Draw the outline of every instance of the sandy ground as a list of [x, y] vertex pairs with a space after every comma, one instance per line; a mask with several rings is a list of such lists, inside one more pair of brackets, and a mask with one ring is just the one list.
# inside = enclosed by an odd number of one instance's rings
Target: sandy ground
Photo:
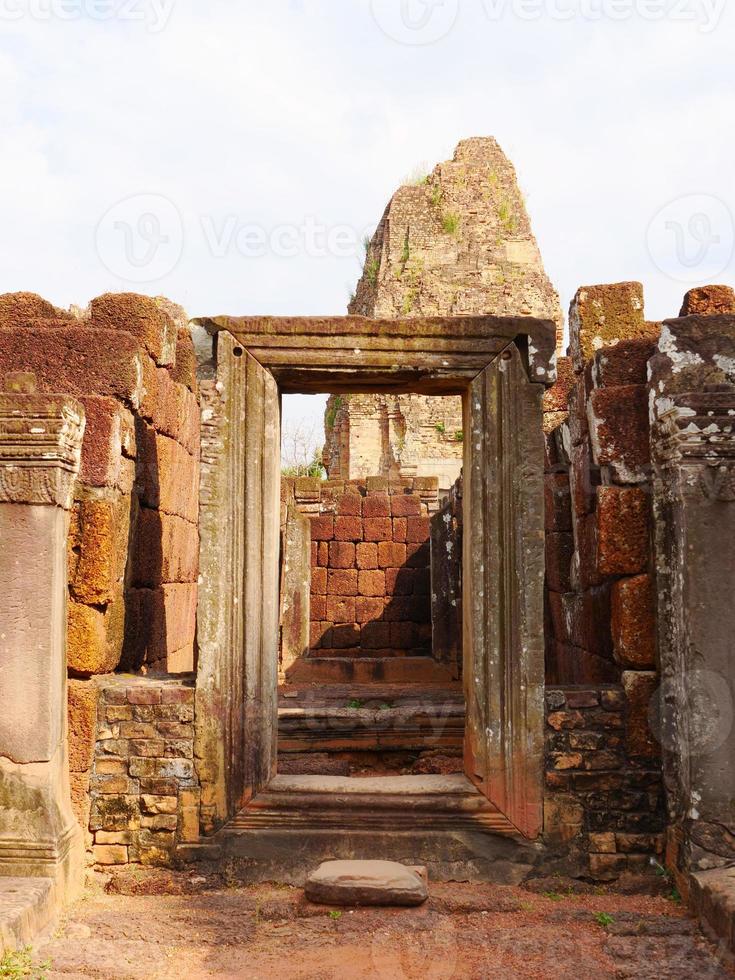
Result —
[[663, 896], [621, 895], [599, 887], [582, 896], [553, 883], [541, 886], [560, 890], [537, 893], [514, 887], [432, 883], [430, 900], [420, 909], [332, 909], [307, 903], [299, 889], [269, 886], [227, 888], [223, 881], [194, 875], [140, 873], [93, 887], [36, 950], [37, 962], [49, 962], [38, 975], [53, 980], [77, 980], [94, 977], [110, 980], [162, 980], [170, 978], [280, 978], [412, 980], [449, 980], [453, 978], [571, 978], [577, 980], [616, 978], [673, 978], [709, 980], [734, 976], [725, 965], [725, 952], [705, 941], [680, 905]]

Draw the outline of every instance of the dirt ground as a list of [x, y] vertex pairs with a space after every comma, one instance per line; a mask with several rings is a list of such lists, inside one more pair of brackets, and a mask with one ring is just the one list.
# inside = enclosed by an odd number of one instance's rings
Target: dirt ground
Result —
[[724, 951], [705, 941], [679, 904], [663, 895], [623, 895], [604, 888], [588, 888], [588, 894], [573, 894], [562, 882], [548, 881], [533, 892], [516, 887], [431, 883], [429, 902], [419, 909], [332, 909], [307, 903], [299, 889], [273, 886], [228, 887], [224, 881], [195, 874], [137, 873], [94, 884], [49, 937], [39, 944], [34, 954], [47, 980], [82, 980], [91, 976], [108, 980], [176, 980], [206, 978], [268, 978], [418, 980], [548, 978], [569, 977], [573, 979], [648, 978], [715, 980], [732, 977]]

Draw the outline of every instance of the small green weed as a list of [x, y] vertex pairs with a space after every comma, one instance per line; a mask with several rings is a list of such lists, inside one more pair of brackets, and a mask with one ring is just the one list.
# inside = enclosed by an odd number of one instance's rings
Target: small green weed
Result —
[[437, 184], [432, 187], [430, 198], [431, 203], [434, 208], [439, 208], [443, 200], [443, 191], [440, 184]]
[[607, 928], [615, 922], [615, 918], [611, 915], [607, 913], [603, 912], [598, 912], [595, 917], [595, 921], [603, 928]]
[[363, 707], [364, 702], [359, 699], [354, 699], [349, 701], [347, 705], [348, 708], [359, 709]]
[[332, 921], [337, 922], [342, 916], [342, 912], [339, 910], [332, 910], [329, 912], [329, 916]]
[[553, 891], [543, 892], [544, 897], [552, 901], [556, 902], [563, 901], [564, 896], [556, 892]]
[[462, 443], [464, 440], [464, 434], [462, 430], [457, 430], [454, 434], [454, 438], [455, 442]]
[[0, 979], [5, 980], [21, 980], [21, 978], [31, 978], [31, 980], [45, 980], [47, 973], [51, 966], [50, 959], [36, 965], [33, 961], [33, 953], [31, 947], [26, 947], [20, 950], [6, 953], [0, 960]]
[[442, 231], [446, 234], [454, 235], [458, 231], [461, 219], [458, 213], [454, 212], [445, 212], [442, 217]]
[[445, 432], [445, 424], [442, 422], [438, 422], [435, 426], [436, 431], [442, 436]]
[[380, 264], [379, 260], [375, 258], [371, 258], [366, 261], [364, 269], [365, 276], [368, 282], [371, 286], [375, 286], [377, 283]]

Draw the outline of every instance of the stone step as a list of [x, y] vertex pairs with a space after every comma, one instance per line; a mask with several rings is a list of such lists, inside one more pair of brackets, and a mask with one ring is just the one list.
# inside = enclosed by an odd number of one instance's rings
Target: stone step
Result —
[[287, 671], [288, 682], [297, 684], [308, 683], [341, 684], [398, 683], [436, 684], [451, 683], [456, 680], [449, 668], [430, 657], [416, 657], [409, 656], [385, 658], [327, 658], [311, 657], [298, 660]]
[[53, 922], [57, 912], [54, 884], [50, 879], [35, 877], [0, 877], [0, 955], [20, 949], [32, 943], [44, 929]]

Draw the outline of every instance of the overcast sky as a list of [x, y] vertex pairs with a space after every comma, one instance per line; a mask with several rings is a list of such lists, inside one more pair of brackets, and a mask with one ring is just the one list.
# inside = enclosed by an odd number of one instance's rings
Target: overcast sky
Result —
[[81, 304], [110, 289], [169, 295], [192, 314], [342, 314], [361, 268], [363, 236], [372, 231], [394, 189], [408, 175], [449, 157], [461, 137], [494, 134], [518, 170], [546, 267], [566, 307], [579, 284], [642, 279], [650, 318], [674, 315], [689, 285], [714, 280], [733, 284], [735, 4], [719, 0], [260, 0], [0, 0], [0, 291], [34, 290], [58, 305]]

